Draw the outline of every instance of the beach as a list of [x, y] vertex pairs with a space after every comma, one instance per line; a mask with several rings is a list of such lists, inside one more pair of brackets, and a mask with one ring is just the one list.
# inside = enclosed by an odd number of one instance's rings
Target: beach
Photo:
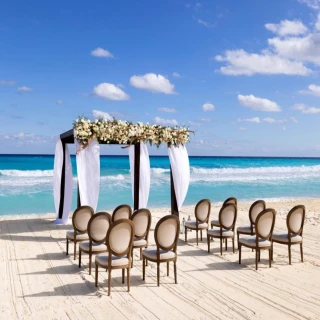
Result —
[[[0, 311], [0, 319], [271, 319], [320, 319], [320, 281], [320, 244], [319, 240], [320, 210], [320, 199], [308, 199], [304, 198], [277, 202], [267, 202], [267, 207], [273, 208], [277, 211], [275, 231], [286, 230], [285, 218], [288, 211], [297, 204], [304, 204], [306, 208], [306, 220], [304, 230], [304, 263], [300, 262], [299, 246], [292, 246], [292, 265], [288, 265], [288, 255], [287, 246], [274, 244], [274, 261], [271, 268], [268, 267], [267, 252], [262, 251], [259, 269], [255, 271], [255, 254], [245, 247], [243, 251], [242, 264], [238, 265], [238, 250], [234, 255], [230, 247], [220, 257], [218, 240], [211, 243], [211, 253], [207, 252], [206, 236], [196, 247], [195, 231], [188, 233], [188, 243], [184, 243], [184, 234], [180, 234], [178, 245], [178, 284], [174, 284], [173, 273], [173, 266], [170, 266], [170, 274], [167, 278], [165, 264], [161, 265], [160, 288], [156, 284], [156, 264], [150, 263], [146, 270], [146, 281], [142, 281], [142, 263], [139, 259], [138, 250], [135, 251], [134, 266], [131, 270], [131, 293], [126, 292], [126, 285], [121, 284], [121, 270], [113, 270], [111, 297], [108, 298], [106, 285], [107, 273], [100, 269], [98, 289], [94, 285], [94, 276], [88, 274], [88, 259], [84, 254], [82, 268], [77, 267], [78, 259], [74, 261], [72, 255], [65, 256], [65, 235], [67, 230], [71, 230], [71, 225], [53, 225], [54, 215], [41, 215], [26, 218], [10, 216], [2, 216], [0, 223], [1, 272]], [[154, 244], [154, 227], [159, 218], [170, 213], [169, 208], [153, 208], [150, 236], [150, 245]], [[248, 209], [251, 203], [240, 201], [238, 205], [238, 217], [236, 227], [248, 223]], [[180, 219], [194, 216], [194, 205], [183, 207], [180, 213]], [[216, 218], [220, 205], [213, 202], [211, 219]]]

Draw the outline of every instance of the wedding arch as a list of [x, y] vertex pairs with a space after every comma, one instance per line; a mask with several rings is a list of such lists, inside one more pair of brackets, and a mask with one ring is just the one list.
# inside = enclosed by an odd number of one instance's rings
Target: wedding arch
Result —
[[76, 144], [76, 158], [78, 178], [77, 206], [84, 205], [90, 205], [96, 210], [99, 195], [100, 169], [100, 144], [115, 145], [125, 145], [121, 148], [128, 148], [129, 154], [134, 211], [147, 205], [150, 187], [150, 164], [147, 143], [158, 147], [162, 144], [167, 144], [170, 163], [171, 209], [172, 214], [178, 215], [188, 190], [190, 175], [189, 161], [186, 144], [190, 139], [190, 130], [186, 127], [167, 127], [159, 125], [144, 124], [140, 122], [136, 124], [127, 121], [98, 119], [93, 121], [80, 116], [73, 124], [73, 129], [62, 133], [57, 141], [55, 153], [54, 170], [54, 196], [56, 212], [56, 223], [67, 223], [71, 209], [73, 182], [71, 161], [68, 144]]

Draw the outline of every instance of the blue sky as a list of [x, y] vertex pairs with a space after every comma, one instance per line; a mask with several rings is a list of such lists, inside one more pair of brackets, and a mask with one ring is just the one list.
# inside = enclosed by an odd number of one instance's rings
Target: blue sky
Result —
[[[2, 1], [0, 8], [0, 131], [1, 153], [53, 153], [57, 136], [72, 127], [72, 123], [80, 114], [90, 118], [103, 113], [118, 119], [153, 123], [186, 125], [197, 132], [188, 146], [189, 155], [256, 156], [319, 156], [320, 152], [320, 86], [319, 77], [320, 55], [320, 0], [292, 0], [272, 1], [268, 0], [164, 1], [15, 1]], [[126, 152], [117, 147], [102, 147], [102, 153], [120, 154]], [[166, 150], [151, 148], [150, 154], [166, 154]]]

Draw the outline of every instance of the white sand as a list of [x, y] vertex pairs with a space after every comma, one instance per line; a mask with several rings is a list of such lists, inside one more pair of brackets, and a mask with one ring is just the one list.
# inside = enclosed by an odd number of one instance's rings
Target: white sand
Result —
[[[156, 284], [156, 266], [150, 263], [146, 270], [146, 282], [142, 281], [142, 266], [136, 251], [134, 266], [131, 272], [131, 293], [126, 292], [126, 286], [121, 284], [121, 270], [114, 270], [111, 296], [107, 297], [106, 282], [106, 272], [101, 270], [99, 277], [99, 288], [95, 289], [93, 276], [88, 276], [87, 257], [83, 259], [84, 267], [79, 269], [72, 255], [65, 256], [65, 233], [71, 226], [55, 226], [48, 217], [0, 221], [0, 319], [320, 319], [320, 214], [320, 200], [303, 200], [267, 204], [277, 210], [276, 231], [285, 228], [285, 216], [289, 209], [296, 204], [305, 204], [307, 209], [307, 218], [304, 231], [304, 263], [300, 262], [299, 246], [293, 246], [292, 255], [292, 266], [288, 265], [287, 247], [275, 244], [274, 249], [274, 262], [272, 268], [268, 269], [267, 252], [263, 250], [258, 272], [254, 270], [255, 254], [248, 249], [243, 249], [242, 265], [238, 265], [238, 251], [234, 255], [230, 249], [221, 257], [219, 253], [219, 243], [215, 240], [211, 245], [211, 254], [207, 253], [206, 239], [197, 247], [195, 241], [195, 231], [188, 233], [188, 244], [183, 241], [185, 235], [181, 234], [178, 246], [178, 285], [174, 284], [172, 265], [167, 278], [165, 264], [161, 265], [161, 283], [159, 288]], [[240, 203], [237, 225], [248, 222], [248, 204]], [[169, 210], [154, 210], [152, 228], [150, 239], [153, 244], [153, 232], [155, 224], [161, 216], [167, 214]], [[193, 215], [193, 207], [184, 207], [180, 217]], [[210, 218], [217, 218], [218, 207], [214, 206]]]

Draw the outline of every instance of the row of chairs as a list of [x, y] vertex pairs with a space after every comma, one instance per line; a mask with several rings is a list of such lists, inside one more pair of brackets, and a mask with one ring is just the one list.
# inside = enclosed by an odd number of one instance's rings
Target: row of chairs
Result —
[[133, 248], [140, 248], [140, 260], [143, 259], [143, 280], [145, 280], [145, 268], [149, 260], [150, 261], [157, 263], [157, 284], [159, 287], [160, 281], [160, 263], [167, 262], [167, 275], [169, 275], [169, 262], [174, 262], [174, 271], [175, 283], [177, 283], [177, 277], [176, 266], [177, 254], [176, 252], [179, 233], [179, 221], [178, 217], [171, 215], [166, 216], [160, 219], [156, 226], [154, 235], [155, 239], [156, 247], [152, 248], [148, 248], [148, 239], [151, 222], [151, 212], [147, 209], [140, 209], [132, 213], [130, 205], [121, 205], [116, 208], [111, 216], [108, 212], [102, 212], [94, 213], [93, 209], [89, 206], [82, 206], [75, 210], [72, 218], [73, 230], [67, 232], [66, 237], [66, 251], [68, 256], [69, 250], [69, 241], [74, 242], [74, 259], [76, 259], [76, 246], [79, 241], [79, 267], [81, 267], [81, 254], [85, 253], [89, 255], [89, 273], [91, 275], [92, 255], [95, 255], [95, 286], [98, 287], [98, 267], [106, 269], [108, 273], [108, 295], [110, 295], [111, 289], [111, 271], [114, 269], [122, 269], [122, 283], [124, 283], [125, 275], [125, 269], [127, 269], [127, 281], [128, 291], [130, 291], [130, 270], [133, 266]]
[[[262, 200], [257, 200], [251, 206], [249, 210], [249, 218], [250, 224], [246, 226], [241, 226], [236, 229], [239, 254], [239, 264], [241, 264], [241, 253], [242, 245], [256, 251], [256, 271], [258, 268], [258, 261], [260, 261], [260, 250], [269, 250], [269, 267], [271, 267], [271, 262], [273, 259], [273, 243], [283, 244], [288, 246], [289, 260], [289, 264], [291, 264], [291, 246], [299, 243], [300, 247], [301, 260], [303, 263], [303, 240], [302, 236], [305, 217], [305, 207], [301, 205], [296, 206], [289, 211], [286, 221], [287, 225], [287, 232], [273, 233], [275, 223], [276, 211], [270, 208], [266, 208], [266, 203]], [[202, 240], [202, 231], [207, 230], [207, 235], [208, 253], [210, 253], [210, 238], [216, 238], [220, 239], [220, 254], [222, 255], [223, 240], [225, 244], [226, 251], [228, 238], [232, 240], [233, 254], [235, 251], [234, 245], [235, 237], [235, 226], [237, 218], [237, 198], [228, 198], [223, 204], [219, 213], [218, 220], [211, 220], [211, 229], [209, 229], [209, 220], [211, 208], [211, 203], [209, 199], [200, 200], [195, 207], [195, 221], [187, 221], [185, 224], [185, 240], [187, 243], [187, 229], [196, 230], [196, 240], [198, 246], [198, 231], [200, 231], [201, 242]], [[241, 238], [240, 235], [246, 235]]]

